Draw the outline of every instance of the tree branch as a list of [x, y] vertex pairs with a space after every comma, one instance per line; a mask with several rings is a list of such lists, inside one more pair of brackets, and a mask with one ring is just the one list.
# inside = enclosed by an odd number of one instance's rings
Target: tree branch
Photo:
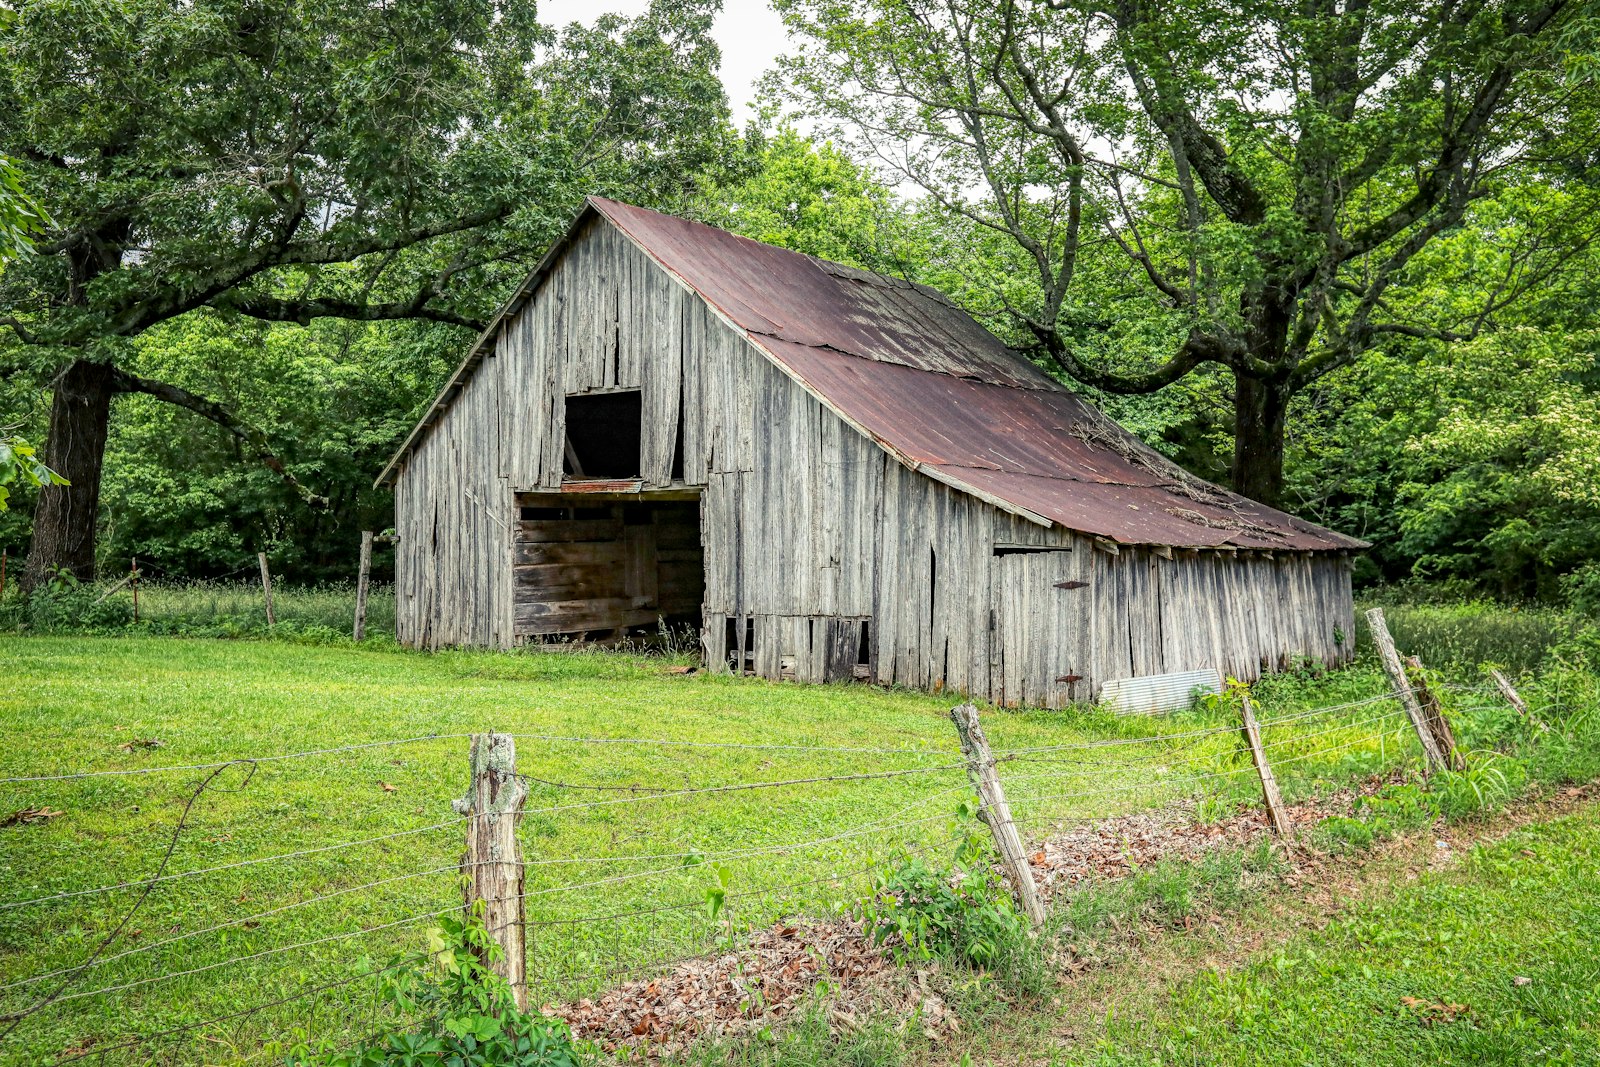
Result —
[[456, 325], [480, 333], [488, 324], [445, 309], [429, 307], [426, 300], [433, 295], [425, 290], [415, 299], [375, 303], [362, 300], [344, 300], [333, 298], [316, 298], [296, 299], [244, 294], [233, 291], [223, 294], [212, 301], [210, 306], [265, 321], [297, 323], [306, 327], [313, 319], [328, 317], [357, 321], [389, 321], [407, 319], [419, 319]]
[[1178, 168], [1192, 168], [1214, 200], [1232, 222], [1255, 226], [1265, 219], [1266, 203], [1259, 190], [1231, 162], [1220, 139], [1204, 128], [1176, 90], [1168, 91], [1161, 84], [1169, 79], [1170, 70], [1152, 72], [1141, 64], [1141, 53], [1165, 54], [1154, 42], [1146, 39], [1156, 19], [1145, 0], [1122, 0], [1112, 8], [1123, 57], [1123, 63], [1144, 111], [1167, 138]]
[[221, 427], [254, 454], [255, 458], [297, 492], [308, 506], [316, 510], [323, 510], [329, 506], [329, 499], [315, 493], [301, 483], [269, 446], [263, 433], [249, 425], [216, 402], [171, 384], [142, 378], [122, 370], [113, 368], [112, 388], [121, 393], [141, 393], [193, 412]]
[[1203, 363], [1214, 362], [1231, 365], [1226, 348], [1218, 339], [1208, 334], [1192, 333], [1180, 348], [1166, 363], [1149, 371], [1128, 375], [1120, 374], [1086, 364], [1055, 330], [1029, 321], [1028, 327], [1034, 333], [1039, 345], [1060, 368], [1076, 380], [1107, 392], [1128, 395], [1154, 392], [1179, 380]]

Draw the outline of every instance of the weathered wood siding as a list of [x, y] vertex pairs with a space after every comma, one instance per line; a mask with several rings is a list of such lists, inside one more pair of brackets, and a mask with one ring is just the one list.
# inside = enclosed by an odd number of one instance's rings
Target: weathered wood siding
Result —
[[413, 453], [396, 485], [396, 598], [397, 636], [403, 644], [427, 648], [457, 645], [508, 647], [512, 641], [511, 495], [500, 471], [503, 448], [500, 426], [503, 395], [479, 376], [443, 414], [422, 446]]
[[397, 483], [399, 628], [401, 642], [429, 647], [447, 644], [509, 645], [531, 630], [515, 619], [513, 574], [529, 541], [514, 534], [513, 494], [560, 490], [567, 394], [639, 388], [644, 410], [641, 461], [645, 489], [668, 487], [681, 434], [684, 483], [701, 489], [700, 538], [704, 563], [703, 639], [709, 664], [810, 681], [865, 677], [881, 683], [957, 691], [1010, 704], [1056, 705], [1093, 698], [1106, 679], [1211, 666], [1242, 680], [1301, 656], [1331, 664], [1348, 660], [1353, 629], [1348, 560], [1332, 555], [1177, 552], [1171, 560], [1144, 549], [1102, 550], [1089, 538], [1015, 517], [906, 467], [844, 421], [610, 225], [595, 221], [557, 262], [407, 462]]

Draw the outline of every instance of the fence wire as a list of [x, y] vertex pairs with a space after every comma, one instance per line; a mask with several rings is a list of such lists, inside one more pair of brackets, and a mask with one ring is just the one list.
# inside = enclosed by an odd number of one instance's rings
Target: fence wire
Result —
[[[618, 745], [655, 753], [717, 749], [810, 756], [848, 764], [835, 773], [710, 784], [681, 788], [568, 781], [575, 776], [525, 768], [523, 778], [555, 793], [555, 803], [523, 809], [524, 870], [540, 878], [515, 894], [532, 947], [529, 987], [551, 1004], [657, 974], [733, 945], [734, 934], [815, 906], [824, 887], [847, 893], [845, 905], [870, 893], [872, 876], [888, 864], [950, 850], [971, 830], [952, 830], [956, 801], [972, 797], [968, 762], [950, 748], [818, 746], [516, 733], [518, 739], [604, 751]], [[191, 798], [151, 876], [0, 903], [0, 912], [134, 891], [138, 898], [85, 959], [1, 982], [0, 1049], [31, 1019], [95, 1004], [119, 1020], [129, 992], [147, 1000], [153, 987], [220, 973], [254, 975], [264, 960], [287, 959], [329, 966], [326, 947], [371, 939], [372, 949], [392, 949], [396, 933], [462, 910], [460, 862], [415, 863], [344, 886], [317, 888], [295, 878], [295, 861], [462, 829], [470, 814], [394, 832], [175, 872], [166, 870], [186, 825]], [[1227, 786], [1255, 770], [1245, 759], [1241, 724], [1228, 723], [1136, 736], [1003, 748], [993, 754], [1013, 805], [1062, 826], [1094, 823], [1114, 815], [1139, 794], [1144, 806]], [[675, 842], [663, 849], [554, 851], [551, 827], [608, 825], [621, 813], [640, 812], [640, 834], [656, 837], [687, 819], [671, 805], [711, 803], [734, 794], [768, 791], [799, 799], [769, 801], [781, 812], [827, 797], [827, 824], [804, 836], [774, 832], [752, 843], [695, 848]], [[1359, 746], [1383, 746], [1408, 724], [1393, 692], [1260, 720], [1263, 746], [1274, 769], [1312, 764]], [[347, 1004], [346, 989], [418, 964], [414, 955], [348, 975], [306, 975], [306, 988], [183, 1025], [122, 1036], [54, 1054], [59, 1062], [150, 1052], [220, 1026], [235, 1025], [235, 1043], [249, 1043], [253, 1019], [300, 1004]], [[0, 785], [207, 771], [209, 783], [228, 768], [329, 757], [358, 758], [363, 751], [470, 738], [470, 734], [440, 733], [220, 761], [147, 768], [96, 769], [0, 779]], [[374, 899], [410, 882], [436, 903], [347, 929], [260, 945], [278, 921], [296, 913], [318, 915], [344, 901]], [[212, 921], [144, 943], [111, 949], [147, 897], [192, 882], [197, 905]], [[241, 915], [219, 917], [198, 880], [210, 875], [282, 864], [273, 883], [291, 897]], [[836, 786], [924, 782], [934, 787], [885, 812], [869, 793], [856, 803], [868, 817], [839, 825]], [[704, 891], [708, 870], [741, 866], [713, 921]], [[361, 1027], [341, 1016], [332, 1036], [351, 1047], [371, 1038], [348, 1035]], [[1348, 713], [1387, 702], [1383, 712], [1350, 719]], [[228, 949], [224, 958], [205, 960], [201, 945]], [[351, 967], [348, 953], [340, 948], [331, 966]], [[1087, 774], [1114, 779], [1076, 788]], [[49, 984], [51, 991], [18, 1004], [19, 998]], [[883, 767], [900, 758], [938, 762]], [[169, 958], [178, 966], [138, 973]], [[583, 799], [597, 790], [628, 795]], [[544, 749], [529, 765], [556, 756]], [[384, 1015], [391, 1028], [406, 1020]]]

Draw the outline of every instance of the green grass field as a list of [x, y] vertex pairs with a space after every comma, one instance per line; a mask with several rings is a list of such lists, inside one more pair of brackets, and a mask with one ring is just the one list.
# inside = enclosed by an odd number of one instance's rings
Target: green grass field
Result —
[[1206, 970], [1175, 985], [1152, 1004], [1111, 1003], [1103, 1031], [1090, 1044], [1059, 1057], [1062, 1063], [1115, 1067], [1194, 1063], [1223, 1065], [1356, 1064], [1569, 1065], [1600, 1063], [1600, 814], [1593, 804], [1577, 815], [1526, 828], [1491, 846], [1475, 848], [1458, 868], [1398, 883], [1370, 904], [1347, 909], [1323, 929], [1294, 936], [1239, 968]]
[[[361, 962], [420, 947], [430, 917], [457, 904], [462, 827], [449, 802], [466, 789], [466, 732], [494, 729], [519, 735], [519, 771], [533, 778], [523, 826], [534, 997], [543, 1002], [590, 993], [781, 915], [846, 909], [867, 890], [869, 869], [911, 849], [945, 850], [955, 806], [967, 791], [946, 698], [853, 685], [809, 687], [670, 671], [671, 659], [613, 654], [409, 654], [384, 645], [334, 647], [266, 641], [31, 637], [0, 645], [1, 778], [190, 765], [437, 734], [433, 740], [225, 768], [195, 803], [166, 870], [169, 874], [246, 864], [157, 885], [95, 967], [72, 973], [124, 916], [140, 891], [82, 892], [152, 876], [203, 770], [1, 784], [0, 814], [43, 807], [62, 814], [0, 829], [0, 1013], [24, 1009], [68, 978], [63, 998], [24, 1021], [0, 1043], [0, 1061], [45, 1064], [288, 997], [289, 1002], [108, 1058], [108, 1062], [239, 1062], [297, 1029], [318, 1035], [363, 1033], [376, 1015], [371, 978], [307, 996], [308, 989], [358, 976]], [[1255, 795], [1254, 778], [1234, 731], [1009, 763], [1004, 772], [1023, 831], [1037, 838], [1063, 822], [1204, 795], [1223, 805]], [[1391, 702], [1365, 703], [1267, 731], [1290, 797], [1414, 760], [1415, 740]], [[984, 725], [996, 750], [1117, 740], [1227, 726], [1227, 712], [1201, 710], [1161, 720], [1122, 720], [1097, 712], [986, 712]], [[1273, 678], [1256, 689], [1263, 719], [1366, 700], [1386, 691], [1378, 673], [1361, 667], [1315, 679]], [[904, 775], [684, 796], [669, 794], [722, 785], [897, 772]], [[716, 866], [727, 868], [729, 906], [714, 923], [704, 902]], [[656, 739], [684, 745], [593, 744], [563, 737]], [[276, 862], [247, 862], [373, 838], [387, 838]]]

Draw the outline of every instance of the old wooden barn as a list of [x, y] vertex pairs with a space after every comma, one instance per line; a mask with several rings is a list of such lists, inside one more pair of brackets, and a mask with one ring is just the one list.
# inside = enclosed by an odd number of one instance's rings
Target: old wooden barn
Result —
[[1350, 658], [1353, 628], [1349, 553], [1363, 543], [1237, 496], [1187, 475], [1004, 345], [935, 291], [743, 239], [714, 228], [594, 198], [488, 328], [383, 473], [396, 494], [398, 637], [406, 646], [509, 646], [559, 635], [592, 638], [665, 622], [696, 625], [709, 666], [806, 681], [852, 679], [956, 691], [1009, 704], [1057, 705], [1098, 697], [1105, 682], [1209, 667], [1244, 680], [1300, 656], [1331, 664]]

